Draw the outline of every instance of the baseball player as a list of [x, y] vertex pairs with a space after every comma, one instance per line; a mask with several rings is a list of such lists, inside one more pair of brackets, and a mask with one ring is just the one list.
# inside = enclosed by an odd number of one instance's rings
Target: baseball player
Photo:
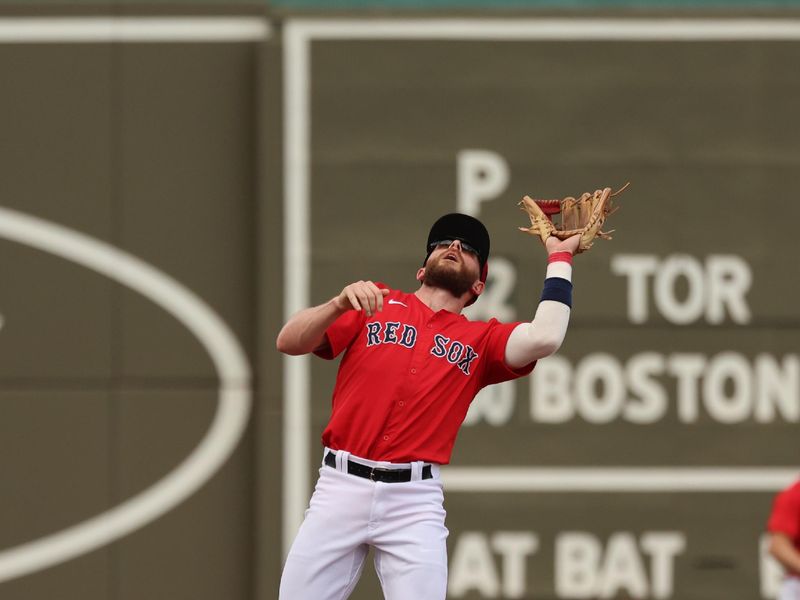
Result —
[[368, 281], [352, 282], [328, 302], [296, 313], [285, 325], [276, 340], [279, 351], [292, 355], [312, 353], [326, 359], [342, 357], [333, 393], [331, 418], [323, 433], [324, 452], [318, 480], [304, 520], [288, 555], [280, 586], [281, 600], [341, 600], [348, 597], [359, 579], [369, 546], [373, 547], [375, 568], [387, 600], [440, 600], [446, 597], [447, 571], [445, 512], [439, 466], [448, 462], [460, 426], [475, 395], [482, 387], [530, 374], [536, 361], [557, 351], [566, 333], [572, 301], [571, 263], [580, 235], [561, 241], [552, 236], [545, 241], [549, 257], [541, 301], [531, 322], [503, 324], [494, 319], [487, 322], [471, 321], [459, 313], [484, 291], [491, 240], [484, 225], [473, 217], [453, 212], [436, 220], [429, 232], [424, 263], [415, 276], [421, 287], [410, 294]]
[[793, 485], [779, 493], [775, 498], [770, 516], [767, 524], [767, 528], [770, 534], [769, 549], [770, 554], [779, 561], [786, 571], [785, 577], [778, 600], [800, 600], [800, 481], [796, 481]]

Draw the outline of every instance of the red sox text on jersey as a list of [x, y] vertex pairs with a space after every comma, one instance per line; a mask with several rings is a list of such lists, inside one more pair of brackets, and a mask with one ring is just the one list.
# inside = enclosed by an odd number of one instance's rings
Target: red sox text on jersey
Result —
[[[367, 347], [388, 343], [397, 344], [410, 349], [416, 345], [417, 329], [412, 325], [395, 321], [382, 323], [374, 321], [366, 324], [367, 334]], [[466, 375], [470, 375], [469, 367], [478, 355], [471, 346], [449, 338], [437, 333], [433, 339], [434, 344], [429, 353], [438, 358], [445, 358], [450, 364], [454, 364]]]

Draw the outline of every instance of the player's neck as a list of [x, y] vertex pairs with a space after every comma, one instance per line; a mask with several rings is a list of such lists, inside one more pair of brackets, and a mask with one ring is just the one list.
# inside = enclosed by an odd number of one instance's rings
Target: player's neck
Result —
[[466, 302], [466, 298], [457, 298], [449, 291], [445, 289], [423, 284], [415, 293], [418, 299], [435, 312], [443, 309], [456, 314], [460, 314], [464, 307]]

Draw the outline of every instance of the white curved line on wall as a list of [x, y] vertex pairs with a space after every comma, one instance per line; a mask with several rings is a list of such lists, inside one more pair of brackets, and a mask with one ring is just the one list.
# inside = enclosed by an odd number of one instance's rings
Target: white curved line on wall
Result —
[[89, 268], [136, 291], [164, 309], [190, 330], [208, 352], [219, 376], [219, 397], [215, 417], [203, 439], [179, 466], [149, 488], [96, 516], [57, 532], [0, 552], [0, 582], [26, 575], [66, 561], [99, 548], [127, 535], [166, 513], [191, 495], [207, 482], [229, 457], [243, 434], [248, 418], [251, 404], [250, 371], [246, 355], [228, 326], [201, 298], [169, 276], [137, 258], [111, 245], [60, 225], [0, 206], [0, 237], [44, 251]]

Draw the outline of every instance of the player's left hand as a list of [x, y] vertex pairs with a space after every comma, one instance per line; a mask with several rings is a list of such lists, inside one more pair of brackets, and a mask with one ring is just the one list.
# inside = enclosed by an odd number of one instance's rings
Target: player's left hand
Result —
[[548, 255], [550, 255], [556, 252], [568, 252], [574, 255], [579, 246], [581, 237], [579, 233], [564, 240], [560, 240], [556, 236], [552, 235], [547, 238], [545, 245]]

